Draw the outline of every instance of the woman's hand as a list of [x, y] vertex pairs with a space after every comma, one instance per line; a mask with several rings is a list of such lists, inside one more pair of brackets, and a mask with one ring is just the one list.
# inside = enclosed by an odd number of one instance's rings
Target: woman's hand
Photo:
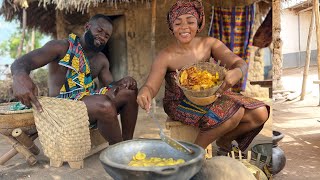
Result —
[[227, 71], [226, 75], [225, 73], [225, 77], [224, 81], [220, 87], [217, 91], [216, 95], [219, 97], [227, 90], [235, 85], [242, 77], [243, 76], [242, 71], [240, 68], [234, 68], [234, 69]]
[[150, 90], [147, 86], [143, 86], [140, 90], [138, 95], [137, 98], [137, 102], [141, 108], [147, 111], [147, 113], [149, 113], [151, 106], [152, 95]]

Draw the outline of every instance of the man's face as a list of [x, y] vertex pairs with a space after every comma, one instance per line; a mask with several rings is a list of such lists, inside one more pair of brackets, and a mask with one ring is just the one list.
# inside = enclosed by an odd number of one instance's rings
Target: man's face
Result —
[[85, 41], [87, 45], [90, 49], [94, 51], [99, 52], [104, 48], [112, 33], [112, 25], [106, 20], [102, 18], [100, 18], [95, 21], [91, 22], [89, 22], [87, 29], [85, 33]]

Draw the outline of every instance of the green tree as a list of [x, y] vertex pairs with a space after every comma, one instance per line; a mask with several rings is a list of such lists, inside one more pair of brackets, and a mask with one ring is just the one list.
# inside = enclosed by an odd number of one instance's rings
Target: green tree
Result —
[[[11, 35], [7, 41], [3, 41], [0, 45], [0, 54], [2, 54], [4, 56], [9, 56], [14, 59], [16, 59], [18, 49], [21, 37], [22, 29], [19, 29]], [[32, 46], [32, 30], [27, 30], [25, 38], [25, 42], [23, 46], [22, 53], [23, 54], [24, 54], [30, 51]], [[44, 36], [44, 35], [38, 31], [35, 31], [35, 37], [34, 44], [34, 48], [40, 48], [40, 40], [45, 37]]]

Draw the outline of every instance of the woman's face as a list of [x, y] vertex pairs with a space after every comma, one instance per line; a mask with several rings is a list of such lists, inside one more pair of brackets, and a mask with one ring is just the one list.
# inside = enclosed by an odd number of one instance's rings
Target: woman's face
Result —
[[189, 43], [195, 36], [197, 32], [198, 28], [198, 23], [196, 18], [192, 15], [188, 14], [185, 14], [180, 16], [174, 21], [172, 26], [174, 35], [181, 43]]

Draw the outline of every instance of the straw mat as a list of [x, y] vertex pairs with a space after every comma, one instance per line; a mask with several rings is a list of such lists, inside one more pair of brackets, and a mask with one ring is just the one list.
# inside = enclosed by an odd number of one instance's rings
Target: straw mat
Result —
[[77, 101], [58, 98], [48, 97], [38, 97], [39, 101], [43, 108], [43, 112], [34, 111], [35, 122], [38, 132], [40, 142], [43, 148], [44, 154], [48, 157], [53, 160], [62, 161], [79, 161], [83, 160], [86, 154], [90, 151], [91, 147], [90, 135], [89, 128], [89, 118], [87, 113], [87, 109], [85, 105], [82, 101]]

